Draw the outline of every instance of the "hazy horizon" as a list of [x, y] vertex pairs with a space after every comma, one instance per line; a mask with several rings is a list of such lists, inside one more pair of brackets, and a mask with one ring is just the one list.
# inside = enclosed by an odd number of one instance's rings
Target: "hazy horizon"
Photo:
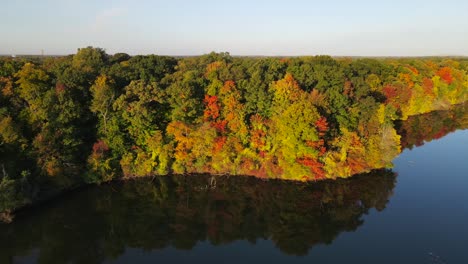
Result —
[[[278, 58], [282, 57], [286, 58], [291, 57], [302, 57], [325, 56], [329, 56], [335, 58], [429, 58], [433, 57], [438, 58], [463, 58], [468, 57], [468, 55], [456, 55], [458, 54], [450, 55], [451, 54], [443, 55], [407, 55], [409, 56], [390, 55], [386, 56], [372, 55], [367, 56], [363, 55], [342, 55], [318, 54], [280, 55], [282, 54], [272, 55], [253, 54], [241, 55], [233, 54], [228, 51], [214, 51], [198, 54], [187, 55], [179, 54], [169, 54], [147, 53], [142, 53], [136, 54], [123, 52], [119, 52], [109, 53], [105, 48], [101, 47], [97, 47], [88, 45], [88, 46], [79, 47], [82, 48], [90, 47], [97, 48], [102, 48], [107, 54], [112, 55], [119, 53], [125, 53], [131, 56], [140, 56], [155, 55], [159, 56], [180, 57], [196, 57], [206, 55], [212, 52], [218, 53], [221, 52], [227, 52], [230, 56], [235, 57], [269, 57], [273, 58], [278, 57]], [[79, 48], [78, 47], [73, 53], [55, 54], [44, 54], [38, 53], [32, 54], [4, 54], [0, 53], [0, 57], [9, 57], [13, 56], [18, 57], [36, 56], [38, 57], [42, 56], [49, 57], [58, 57], [74, 55], [76, 54]]]
[[236, 1], [208, 0], [193, 2], [181, 1], [139, 1], [135, 3], [127, 0], [111, 1], [48, 0], [42, 1], [21, 0], [3, 3], [0, 12], [0, 30], [2, 34], [0, 41], [0, 54], [15, 54], [40, 55], [44, 50], [44, 55], [66, 55], [76, 53], [77, 48], [89, 46], [100, 47], [110, 54], [122, 52], [134, 55], [154, 54], [176, 56], [195, 56], [214, 52], [228, 52], [234, 56], [300, 56], [329, 55], [337, 57], [399, 57], [468, 56], [468, 21], [466, 17], [468, 3], [454, 0], [441, 1], [406, 1], [398, 0], [386, 3], [363, 0], [353, 2], [336, 0], [326, 2], [294, 0], [288, 2], [272, 1]]

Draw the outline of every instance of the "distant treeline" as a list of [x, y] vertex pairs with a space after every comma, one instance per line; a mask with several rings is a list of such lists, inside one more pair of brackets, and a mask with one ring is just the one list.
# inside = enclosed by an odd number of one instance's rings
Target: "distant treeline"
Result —
[[400, 139], [393, 121], [406, 119], [410, 116], [442, 109], [465, 102], [468, 97], [468, 60], [436, 58], [426, 59], [335, 59], [328, 56], [277, 58], [232, 57], [227, 53], [213, 53], [199, 57], [133, 56], [122, 53], [107, 55], [103, 49], [88, 47], [77, 50], [77, 54], [63, 57], [35, 58], [33, 62], [23, 58], [0, 58], [0, 211], [26, 204], [40, 195], [84, 183], [103, 182], [115, 179], [168, 174], [201, 173], [240, 175], [308, 181], [350, 176], [354, 174], [391, 166], [392, 159], [400, 153]]

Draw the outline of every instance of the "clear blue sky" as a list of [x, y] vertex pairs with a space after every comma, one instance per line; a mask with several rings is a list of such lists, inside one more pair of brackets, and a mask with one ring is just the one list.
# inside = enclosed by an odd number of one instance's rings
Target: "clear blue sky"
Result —
[[138, 54], [196, 55], [216, 51], [227, 51], [234, 55], [312, 55], [319, 54], [342, 55], [383, 56], [458, 55], [468, 55], [468, 0], [356, 0], [352, 1], [338, 0], [263, 0], [185, 0], [143, 0], [93, 0], [0, 0], [0, 54], [39, 54], [43, 48], [46, 54], [74, 54], [77, 48], [90, 45], [105, 48], [108, 53], [123, 52]]

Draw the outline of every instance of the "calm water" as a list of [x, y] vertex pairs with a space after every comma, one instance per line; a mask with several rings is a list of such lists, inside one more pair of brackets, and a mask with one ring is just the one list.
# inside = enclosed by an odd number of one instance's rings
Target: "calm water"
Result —
[[[0, 224], [0, 263], [265, 263], [468, 263], [468, 130], [455, 129], [466, 128], [466, 115], [458, 118], [457, 126], [447, 119], [452, 114], [442, 113], [412, 120], [401, 128], [405, 149], [395, 161], [393, 170], [382, 170], [344, 180], [311, 184], [259, 180], [248, 177], [224, 177], [213, 180], [206, 175], [166, 177], [106, 185], [84, 189], [65, 196], [61, 199], [18, 214], [13, 224]], [[433, 123], [436, 118], [441, 124]]]

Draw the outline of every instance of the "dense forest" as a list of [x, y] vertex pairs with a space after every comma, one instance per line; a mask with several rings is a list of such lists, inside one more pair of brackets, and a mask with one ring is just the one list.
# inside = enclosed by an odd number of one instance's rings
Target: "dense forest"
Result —
[[99, 48], [87, 47], [70, 56], [28, 59], [0, 58], [0, 212], [19, 207], [56, 192], [86, 183], [99, 183], [113, 180], [156, 175], [198, 173], [237, 175], [251, 175], [257, 177], [306, 181], [346, 177], [375, 169], [391, 167], [391, 160], [401, 152], [401, 137], [396, 123], [422, 113], [447, 109], [468, 100], [468, 59], [425, 58], [377, 59], [335, 58], [327, 56], [271, 58], [233, 57], [226, 53], [213, 53], [203, 56], [178, 58], [163, 56], [132, 56], [122, 53], [109, 55]]

